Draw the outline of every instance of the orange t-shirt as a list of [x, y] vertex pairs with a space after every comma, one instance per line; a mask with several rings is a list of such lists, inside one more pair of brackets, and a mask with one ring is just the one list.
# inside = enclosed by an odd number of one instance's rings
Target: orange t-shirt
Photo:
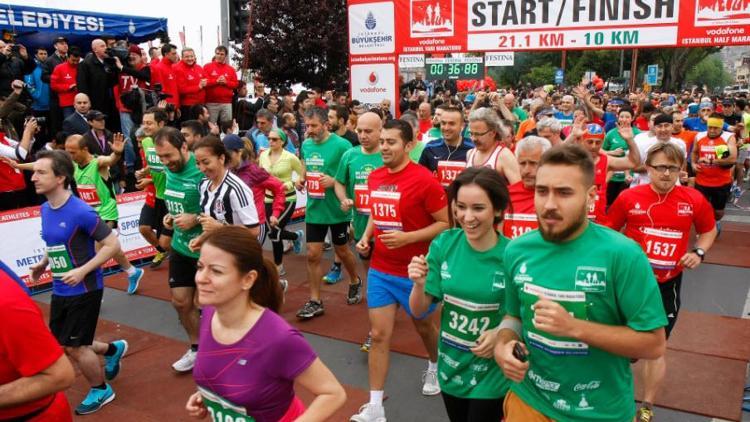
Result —
[[708, 187], [719, 187], [732, 183], [732, 178], [731, 174], [733, 167], [725, 167], [713, 163], [713, 161], [718, 159], [715, 148], [721, 145], [726, 145], [732, 134], [728, 132], [722, 132], [721, 136], [713, 139], [709, 138], [706, 132], [702, 132], [696, 136], [695, 148], [698, 148], [698, 155], [699, 159], [707, 160], [709, 164], [702, 164], [702, 171], [696, 172], [696, 184]]
[[530, 118], [520, 123], [519, 127], [517, 132], [516, 139], [517, 140], [523, 139], [525, 137], [526, 133], [536, 128], [536, 124], [535, 120]]
[[698, 132], [683, 129], [679, 134], [673, 134], [672, 136], [680, 139], [684, 141], [686, 146], [686, 151], [689, 155], [692, 150], [692, 146], [696, 136]]

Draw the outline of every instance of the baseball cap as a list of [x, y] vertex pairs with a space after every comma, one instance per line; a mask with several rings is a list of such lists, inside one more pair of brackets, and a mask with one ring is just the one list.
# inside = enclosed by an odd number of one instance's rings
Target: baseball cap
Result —
[[699, 107], [697, 103], [690, 103], [688, 106], [688, 113], [691, 114], [697, 114], [699, 110]]
[[722, 100], [722, 105], [725, 106], [732, 106], [735, 104], [734, 100], [727, 98]]
[[713, 103], [705, 101], [702, 101], [699, 105], [699, 109], [704, 109], [709, 108], [713, 111], [714, 107]]
[[128, 48], [129, 53], [134, 53], [138, 55], [140, 55], [142, 54], [142, 50], [141, 49], [138, 45], [133, 44]]
[[671, 114], [665, 113], [660, 113], [654, 117], [653, 125], [656, 126], [665, 123], [673, 124], [673, 118]]
[[224, 137], [223, 142], [226, 149], [230, 151], [236, 151], [244, 149], [244, 143], [238, 135], [234, 134], [229, 134]]
[[554, 116], [555, 112], [554, 109], [547, 107], [540, 109], [535, 116], [537, 120], [541, 117], [546, 116]]
[[619, 98], [615, 98], [611, 100], [610, 99], [609, 104], [614, 105], [620, 105], [620, 106], [625, 104], [625, 101]]
[[61, 36], [57, 36], [53, 41], [53, 45], [60, 42], [64, 42], [66, 43], [68, 42], [67, 38]]
[[97, 120], [101, 120], [106, 119], [107, 116], [103, 113], [99, 111], [95, 110], [90, 110], [86, 115], [87, 122], [88, 121]]
[[605, 135], [603, 128], [599, 125], [594, 123], [587, 124], [583, 135], [583, 139], [599, 139], [603, 140]]

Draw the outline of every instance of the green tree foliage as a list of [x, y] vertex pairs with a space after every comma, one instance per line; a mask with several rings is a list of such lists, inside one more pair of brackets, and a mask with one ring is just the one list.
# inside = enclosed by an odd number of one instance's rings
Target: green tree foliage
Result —
[[296, 0], [251, 0], [252, 35], [249, 50], [249, 67], [260, 74], [264, 81], [271, 86], [281, 86], [301, 83], [313, 87], [330, 88], [348, 82], [347, 5], [345, 0], [308, 0], [303, 2]]
[[727, 85], [732, 82], [732, 77], [726, 70], [720, 57], [716, 54], [707, 57], [689, 70], [686, 76], [686, 82], [691, 85], [694, 84], [700, 87], [706, 85], [710, 90], [719, 87]]

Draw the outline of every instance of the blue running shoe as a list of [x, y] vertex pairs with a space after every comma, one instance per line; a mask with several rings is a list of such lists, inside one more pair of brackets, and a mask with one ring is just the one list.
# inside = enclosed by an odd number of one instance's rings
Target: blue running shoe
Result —
[[132, 275], [128, 277], [128, 285], [127, 294], [131, 295], [135, 294], [139, 286], [140, 281], [144, 274], [144, 270], [136, 267], [136, 272]]
[[342, 272], [341, 267], [334, 266], [333, 264], [329, 271], [322, 279], [328, 284], [336, 284], [342, 280]]
[[118, 374], [120, 370], [121, 366], [121, 361], [122, 357], [126, 354], [128, 349], [128, 345], [127, 341], [123, 340], [118, 340], [111, 343], [117, 350], [114, 355], [110, 356], [104, 356], [105, 364], [105, 376], [106, 380], [110, 381], [114, 379]]
[[110, 385], [106, 383], [106, 388], [102, 389], [92, 388], [89, 392], [84, 400], [75, 408], [75, 413], [79, 415], [91, 414], [101, 409], [105, 405], [114, 400], [115, 394]]
[[300, 254], [302, 249], [302, 243], [304, 236], [304, 231], [302, 230], [298, 230], [294, 233], [297, 235], [297, 239], [293, 241], [293, 249], [295, 254]]

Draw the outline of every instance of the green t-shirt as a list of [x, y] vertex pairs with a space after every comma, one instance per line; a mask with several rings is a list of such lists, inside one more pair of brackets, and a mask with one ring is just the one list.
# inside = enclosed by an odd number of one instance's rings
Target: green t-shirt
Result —
[[425, 291], [443, 304], [438, 347], [438, 378], [442, 391], [460, 398], [483, 399], [496, 399], [505, 395], [510, 384], [494, 360], [478, 357], [469, 350], [484, 331], [497, 327], [504, 316], [505, 277], [503, 271], [503, 254], [509, 240], [501, 235], [493, 249], [482, 252], [475, 251], [467, 241], [463, 230], [457, 228], [445, 231], [432, 240], [427, 258], [429, 270], [426, 280]]
[[[197, 168], [194, 156], [191, 152], [188, 160], [180, 172], [172, 172], [165, 167], [166, 180], [165, 201], [169, 214], [175, 217], [181, 214], [193, 214], [197, 215], [201, 213], [199, 185], [204, 176]], [[171, 245], [174, 250], [183, 255], [194, 258], [198, 258], [200, 253], [191, 251], [188, 245], [191, 240], [199, 236], [202, 232], [202, 228], [199, 224], [185, 232], [175, 225]]]
[[87, 165], [81, 168], [75, 162], [74, 179], [75, 179], [80, 198], [93, 207], [101, 219], [105, 221], [117, 221], [119, 216], [116, 198], [111, 183], [107, 182], [100, 176], [97, 159], [95, 156]]
[[[606, 151], [610, 151], [622, 148], [623, 152], [623, 156], [628, 153], [629, 148], [627, 143], [625, 140], [620, 134], [617, 128], [609, 130], [605, 136], [602, 146], [602, 150]], [[625, 182], [625, 171], [618, 171], [613, 173], [610, 181], [615, 182]], [[642, 132], [637, 127], [633, 126], [632, 129], [634, 136]]]
[[522, 108], [517, 106], [513, 108], [512, 113], [517, 117], [517, 121], [514, 124], [514, 132], [517, 132], [521, 122], [525, 121], [528, 117], [528, 113]]
[[350, 221], [350, 213], [344, 213], [341, 209], [333, 187], [326, 189], [319, 185], [319, 179], [321, 175], [327, 175], [335, 178], [342, 156], [352, 147], [351, 142], [331, 132], [329, 136], [323, 143], [318, 143], [311, 139], [304, 140], [301, 148], [304, 158], [304, 162], [306, 173], [307, 202], [305, 216], [305, 222], [316, 224], [335, 224]]
[[415, 143], [414, 147], [412, 149], [409, 153], [409, 157], [413, 162], [418, 164], [423, 150], [424, 150], [426, 143], [427, 142], [419, 141], [415, 139], [414, 143]]
[[532, 306], [541, 295], [560, 304], [577, 318], [611, 326], [625, 326], [638, 331], [650, 331], [665, 326], [667, 322], [658, 286], [646, 256], [638, 244], [619, 233], [594, 223], [588, 223], [586, 230], [577, 238], [566, 243], [554, 244], [544, 240], [539, 231], [533, 231], [513, 240], [505, 250], [506, 298], [506, 313], [521, 319], [523, 327], [523, 339], [528, 348], [530, 366], [523, 382], [511, 384], [511, 390], [530, 406], [553, 419], [563, 421], [632, 421], [635, 413], [633, 382], [629, 359], [586, 344], [575, 339], [553, 336], [534, 328]]
[[353, 211], [353, 217], [354, 237], [357, 241], [361, 238], [367, 225], [369, 217], [369, 193], [367, 183], [368, 176], [375, 169], [383, 166], [382, 156], [380, 151], [372, 154], [367, 154], [363, 152], [361, 147], [357, 146], [346, 151], [342, 157], [336, 173], [336, 180], [346, 187], [348, 197], [354, 200], [355, 204]]
[[159, 199], [164, 199], [164, 195], [166, 187], [166, 182], [165, 167], [156, 153], [153, 139], [150, 137], [146, 137], [141, 142], [141, 143], [147, 163], [155, 189], [155, 196]]

